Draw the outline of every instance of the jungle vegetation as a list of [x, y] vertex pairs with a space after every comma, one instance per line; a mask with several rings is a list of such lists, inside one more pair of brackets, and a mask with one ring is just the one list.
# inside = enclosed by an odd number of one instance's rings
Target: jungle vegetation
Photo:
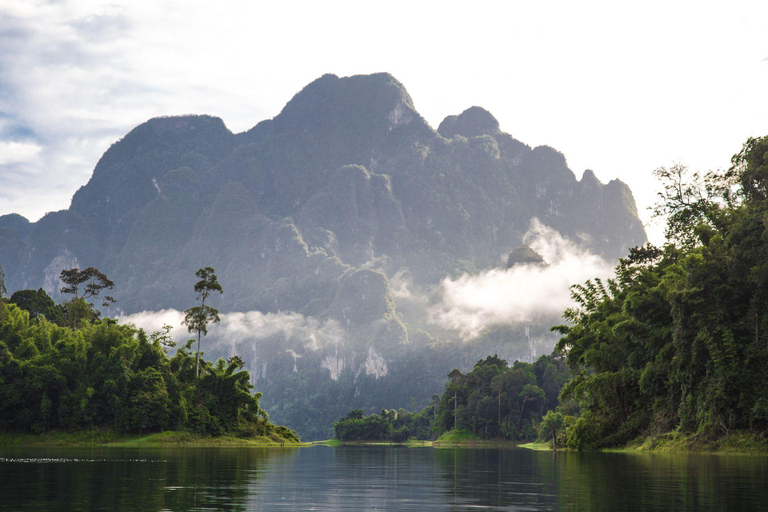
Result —
[[677, 433], [705, 440], [721, 438], [740, 431], [763, 437], [768, 431], [768, 315], [768, 137], [748, 139], [726, 172], [692, 173], [680, 165], [655, 171], [664, 186], [655, 212], [669, 217], [664, 247], [647, 245], [633, 249], [616, 268], [616, 278], [605, 283], [597, 279], [571, 288], [578, 307], [566, 311], [567, 325], [555, 327], [563, 336], [557, 348], [566, 357], [574, 376], [560, 394], [566, 429], [561, 435], [571, 448], [592, 449], [623, 445], [640, 437]]
[[131, 325], [122, 325], [109, 318], [100, 318], [81, 294], [73, 290], [74, 297], [63, 305], [56, 305], [42, 289], [17, 291], [10, 299], [0, 297], [0, 431], [41, 433], [53, 430], [77, 431], [82, 429], [105, 428], [121, 433], [147, 433], [171, 430], [192, 432], [206, 436], [234, 435], [241, 437], [265, 436], [298, 441], [296, 434], [287, 428], [270, 423], [268, 415], [259, 405], [261, 393], [252, 394], [249, 372], [243, 370], [244, 362], [237, 356], [214, 362], [199, 359], [199, 377], [195, 374], [199, 355], [192, 351], [193, 338], [171, 355], [165, 352], [175, 345], [169, 336], [170, 326], [149, 335]]
[[542, 417], [558, 406], [558, 395], [570, 376], [563, 357], [553, 354], [539, 357], [533, 364], [517, 360], [512, 366], [496, 355], [479, 361], [471, 371], [465, 374], [456, 369], [451, 372], [442, 396], [434, 395], [432, 401], [426, 408], [414, 413], [404, 410], [387, 410], [365, 417], [361, 409], [353, 410], [334, 424], [335, 438], [344, 441], [383, 441], [402, 442], [411, 438], [428, 440], [433, 439], [450, 430], [463, 430], [485, 439], [532, 440], [537, 438]]

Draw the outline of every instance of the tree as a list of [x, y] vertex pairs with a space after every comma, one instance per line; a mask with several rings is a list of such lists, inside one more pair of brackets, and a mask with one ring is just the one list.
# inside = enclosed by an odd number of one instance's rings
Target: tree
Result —
[[30, 313], [30, 318], [38, 320], [42, 314], [49, 321], [64, 326], [64, 311], [61, 305], [56, 305], [44, 290], [41, 288], [37, 290], [25, 289], [27, 290], [19, 290], [13, 293], [10, 298], [10, 302], [15, 304], [20, 308], [25, 310]]
[[206, 300], [212, 292], [216, 291], [223, 294], [223, 289], [219, 283], [214, 268], [210, 267], [199, 268], [195, 275], [200, 279], [195, 285], [194, 289], [197, 294], [197, 300], [201, 300], [201, 304], [185, 310], [185, 318], [183, 322], [187, 326], [190, 333], [197, 333], [198, 340], [197, 345], [196, 368], [196, 377], [199, 377], [200, 356], [200, 349], [201, 337], [207, 334], [207, 327], [209, 323], [218, 323], [220, 320], [217, 309], [205, 304]]
[[5, 274], [3, 269], [1, 265], [0, 267], [0, 300], [7, 293], [7, 289], [5, 283]]
[[[60, 289], [61, 293], [74, 296], [65, 304], [66, 315], [73, 328], [79, 326], [83, 320], [90, 320], [98, 318], [99, 312], [94, 309], [94, 304], [87, 300], [99, 296], [103, 290], [113, 289], [115, 285], [106, 275], [93, 267], [89, 267], [81, 271], [76, 268], [61, 271], [60, 280], [66, 285]], [[116, 302], [112, 296], [104, 295], [102, 303], [102, 307], [107, 307]]]
[[[60, 279], [66, 286], [61, 288], [60, 292], [64, 294], [73, 294], [73, 300], [81, 299], [86, 301], [90, 298], [99, 296], [102, 291], [106, 289], [110, 290], [114, 288], [115, 284], [103, 273], [93, 267], [89, 267], [81, 271], [77, 268], [62, 271], [60, 275]], [[117, 301], [112, 297], [105, 295], [102, 300], [102, 307], [108, 307]], [[80, 286], [85, 284], [81, 293]], [[93, 307], [92, 302], [89, 306]]]
[[557, 433], [564, 427], [564, 421], [563, 414], [550, 409], [542, 419], [540, 426], [540, 437], [543, 438], [551, 434], [553, 445], [553, 451], [556, 451], [557, 447], [556, 439]]

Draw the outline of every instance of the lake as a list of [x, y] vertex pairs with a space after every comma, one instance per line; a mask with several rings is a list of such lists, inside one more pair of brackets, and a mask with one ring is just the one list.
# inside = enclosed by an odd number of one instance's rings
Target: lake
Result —
[[106, 448], [48, 448], [0, 449], [0, 511], [77, 511], [81, 510], [138, 511], [245, 511], [302, 510], [325, 511], [367, 510], [380, 511], [432, 510], [469, 511], [483, 510], [696, 511], [735, 511], [768, 510], [768, 456], [750, 456], [537, 452], [527, 450], [406, 448], [402, 447], [316, 447], [304, 448], [166, 448], [150, 449]]

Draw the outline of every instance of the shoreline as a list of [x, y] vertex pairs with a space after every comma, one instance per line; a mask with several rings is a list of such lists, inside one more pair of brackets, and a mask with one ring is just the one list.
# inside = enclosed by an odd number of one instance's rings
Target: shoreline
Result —
[[[122, 435], [109, 430], [94, 429], [75, 432], [63, 432], [57, 431], [38, 434], [6, 432], [0, 433], [0, 448], [47, 447], [122, 447], [145, 448], [180, 447], [213, 447], [294, 448], [316, 446], [341, 447], [346, 446], [399, 446], [413, 448], [425, 447], [438, 449], [461, 448], [510, 449], [519, 448], [536, 451], [552, 451], [551, 441], [520, 443], [503, 440], [487, 440], [450, 434], [442, 436], [435, 441], [413, 440], [398, 443], [386, 441], [342, 441], [335, 439], [306, 442], [298, 442], [274, 436], [268, 437], [242, 438], [229, 435], [211, 437], [182, 431], [170, 431], [141, 435]], [[752, 433], [737, 432], [717, 439], [708, 439], [701, 436], [680, 434], [675, 432], [638, 439], [621, 447], [606, 448], [594, 451], [609, 453], [652, 454], [706, 454], [729, 455], [768, 455], [768, 440]], [[575, 450], [559, 445], [557, 451], [570, 452]]]
[[[593, 450], [585, 450], [585, 452], [591, 451], [607, 453], [650, 454], [689, 454], [734, 455], [753, 455], [764, 456], [768, 455], [768, 439], [762, 438], [758, 435], [746, 432], [737, 432], [721, 437], [713, 439], [694, 434], [683, 434], [672, 432], [637, 439], [623, 446]], [[521, 448], [539, 451], [552, 451], [551, 442], [541, 442], [535, 442], [517, 445]], [[558, 446], [557, 451], [578, 451], [564, 446]]]
[[168, 431], [143, 435], [123, 435], [107, 430], [90, 430], [70, 433], [66, 432], [48, 432], [41, 434], [18, 433], [6, 432], [0, 433], [0, 448], [47, 447], [131, 447], [135, 448], [174, 447], [198, 447], [202, 448], [211, 447], [298, 447], [309, 446], [309, 444], [277, 437], [269, 437], [241, 438], [227, 435], [216, 437], [211, 437], [187, 432], [173, 431]]

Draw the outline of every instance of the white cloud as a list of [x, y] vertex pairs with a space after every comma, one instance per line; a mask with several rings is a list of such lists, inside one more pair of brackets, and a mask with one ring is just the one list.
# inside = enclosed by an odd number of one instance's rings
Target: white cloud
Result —
[[24, 163], [28, 163], [37, 159], [42, 150], [41, 146], [35, 143], [28, 142], [0, 141], [0, 165]]
[[147, 333], [151, 333], [159, 331], [166, 325], [172, 326], [171, 337], [178, 343], [187, 338], [188, 331], [182, 324], [184, 317], [183, 313], [174, 309], [164, 309], [159, 311], [144, 311], [129, 315], [121, 315], [117, 317], [118, 322], [122, 324], [132, 324], [139, 328], [144, 329]]
[[447, 278], [441, 282], [441, 301], [429, 310], [430, 322], [457, 331], [465, 339], [470, 339], [478, 336], [491, 327], [532, 322], [542, 318], [557, 319], [572, 302], [570, 295], [570, 286], [597, 277], [604, 279], [613, 276], [612, 266], [600, 257], [590, 253], [534, 219], [523, 241], [547, 260], [548, 266], [517, 265], [509, 269], [495, 269], [475, 275], [465, 274], [454, 280]]
[[298, 313], [262, 313], [258, 311], [243, 313], [233, 313], [222, 315], [221, 326], [217, 335], [223, 342], [233, 344], [277, 337], [300, 342], [306, 350], [315, 350], [340, 343], [345, 339], [345, 332], [339, 323], [334, 320], [327, 320], [322, 322], [313, 317], [306, 317]]
[[[208, 342], [230, 346], [253, 343], [270, 339], [277, 339], [294, 343], [293, 347], [313, 351], [341, 343], [345, 340], [345, 332], [339, 323], [334, 320], [321, 321], [312, 317], [306, 317], [298, 313], [264, 313], [257, 311], [222, 314], [220, 323], [209, 326]], [[159, 311], [147, 311], [118, 317], [119, 322], [125, 324], [130, 323], [144, 329], [149, 333], [160, 330], [166, 324], [173, 326], [171, 335], [176, 342], [180, 343], [191, 337], [186, 327], [182, 325], [184, 313], [173, 309], [166, 309]]]

